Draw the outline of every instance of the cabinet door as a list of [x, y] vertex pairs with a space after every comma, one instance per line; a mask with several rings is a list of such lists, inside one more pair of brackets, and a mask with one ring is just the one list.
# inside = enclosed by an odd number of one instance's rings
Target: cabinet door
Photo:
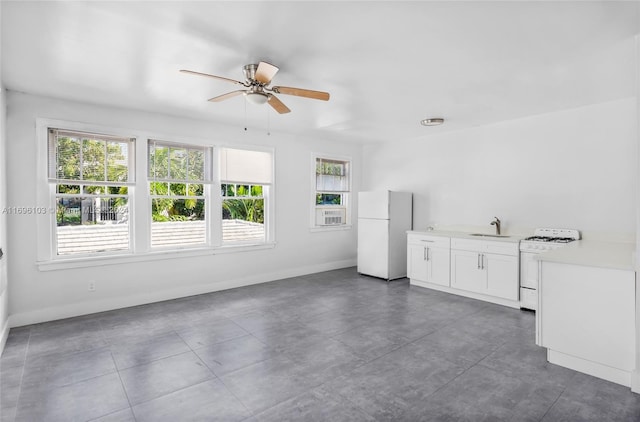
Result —
[[451, 287], [474, 292], [482, 293], [486, 293], [487, 288], [486, 273], [481, 267], [480, 259], [482, 254], [475, 252], [456, 250], [451, 250]]
[[487, 274], [487, 294], [498, 297], [513, 300], [518, 300], [518, 273], [518, 257], [513, 256], [490, 254], [483, 254], [483, 266]]
[[450, 250], [443, 248], [436, 248], [428, 247], [427, 252], [427, 274], [429, 282], [445, 286], [450, 286]]
[[426, 253], [426, 246], [422, 245], [410, 244], [408, 246], [408, 266], [407, 270], [408, 278], [420, 281], [428, 281]]

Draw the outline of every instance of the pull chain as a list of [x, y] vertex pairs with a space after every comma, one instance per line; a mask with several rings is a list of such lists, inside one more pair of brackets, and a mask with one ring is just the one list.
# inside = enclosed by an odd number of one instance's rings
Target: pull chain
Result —
[[244, 121], [245, 119], [244, 126], [244, 130], [247, 131], [247, 102], [245, 98], [244, 100]]
[[267, 107], [267, 136], [270, 136], [270, 111]]

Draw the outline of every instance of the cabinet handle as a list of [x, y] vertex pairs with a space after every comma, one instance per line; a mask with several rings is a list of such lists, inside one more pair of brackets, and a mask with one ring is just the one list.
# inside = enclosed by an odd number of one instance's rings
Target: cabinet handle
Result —
[[425, 242], [433, 243], [436, 241], [432, 240], [425, 240], [423, 239], [420, 241]]
[[482, 268], [480, 266], [480, 259], [481, 255], [479, 254], [478, 253], [477, 268], [478, 269]]
[[425, 260], [426, 262], [427, 258], [427, 250], [426, 246], [424, 247], [423, 248], [423, 260]]
[[430, 248], [427, 247], [426, 250], [426, 260], [429, 261], [430, 259]]
[[481, 256], [481, 269], [484, 269], [484, 259], [485, 257], [483, 253]]

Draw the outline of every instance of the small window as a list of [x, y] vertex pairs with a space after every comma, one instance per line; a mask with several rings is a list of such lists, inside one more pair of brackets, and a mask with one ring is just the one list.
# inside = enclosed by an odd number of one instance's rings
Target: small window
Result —
[[208, 227], [206, 215], [208, 185], [211, 181], [210, 172], [211, 148], [149, 140], [148, 145], [149, 192], [151, 200], [151, 247], [170, 247], [194, 245], [202, 245], [208, 243]]
[[314, 160], [315, 168], [314, 176], [313, 225], [319, 228], [341, 226], [347, 225], [349, 216], [348, 209], [350, 190], [350, 160], [316, 156]]
[[220, 150], [221, 182], [222, 243], [227, 244], [250, 243], [250, 244], [263, 243], [268, 240], [268, 231], [269, 193], [272, 185], [273, 157], [270, 152], [225, 148]]
[[105, 135], [49, 129], [48, 170], [55, 212], [55, 251], [57, 256], [92, 254], [119, 251], [127, 251], [131, 249], [131, 234], [129, 222], [129, 206], [130, 200], [129, 187], [133, 182], [133, 139], [122, 138]]

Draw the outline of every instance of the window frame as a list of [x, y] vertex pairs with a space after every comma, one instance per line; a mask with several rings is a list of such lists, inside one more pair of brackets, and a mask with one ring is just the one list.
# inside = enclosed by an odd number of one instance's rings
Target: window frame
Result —
[[[253, 245], [255, 246], [275, 244], [275, 195], [276, 175], [275, 171], [276, 165], [276, 156], [274, 147], [269, 147], [250, 145], [243, 145], [221, 144], [214, 149], [214, 158], [217, 163], [221, 162], [220, 156], [222, 149], [234, 149], [268, 153], [271, 157], [271, 173], [270, 177], [271, 183], [267, 184], [257, 183], [246, 183], [243, 181], [235, 181], [223, 180], [221, 172], [223, 165], [218, 165], [215, 189], [217, 189], [217, 195], [213, 195], [217, 198], [216, 208], [219, 212], [219, 230], [212, 231], [215, 236], [214, 245], [218, 247], [231, 250]], [[222, 184], [241, 184], [258, 185], [262, 186], [262, 197], [264, 201], [264, 231], [265, 229], [264, 241], [260, 242], [223, 242], [222, 233], [222, 205], [224, 198], [221, 191]]]
[[[144, 130], [46, 118], [36, 118], [36, 206], [32, 209], [44, 209], [44, 213], [35, 213], [37, 237], [36, 265], [40, 271], [47, 271], [160, 260], [241, 252], [275, 248], [275, 237], [275, 148], [262, 146], [225, 144], [211, 139], [178, 136]], [[55, 197], [49, 178], [48, 133], [49, 128], [61, 128], [67, 131], [82, 132], [134, 139], [133, 148], [128, 154], [134, 161], [134, 167], [130, 174], [133, 184], [128, 186], [129, 208], [130, 249], [126, 251], [111, 251], [88, 255], [56, 255], [55, 243], [56, 217], [52, 209], [52, 202]], [[178, 248], [151, 248], [151, 207], [148, 178], [148, 139], [162, 140], [167, 138], [179, 146], [193, 146], [210, 148], [211, 161], [210, 170], [211, 183], [204, 185], [209, 190], [207, 211], [209, 215], [208, 243]], [[222, 217], [219, 154], [220, 148], [244, 149], [252, 151], [268, 152], [271, 156], [272, 181], [265, 198], [265, 241], [258, 243], [222, 244]]]
[[[134, 226], [131, 221], [127, 221], [128, 241], [128, 247], [124, 249], [68, 254], [58, 254], [58, 239], [57, 208], [58, 198], [104, 198], [125, 197], [127, 201], [128, 214], [132, 216], [132, 205], [135, 199], [133, 190], [136, 178], [136, 137], [131, 135], [131, 131], [79, 124], [68, 124], [68, 122], [50, 121], [43, 127], [37, 123], [39, 145], [44, 151], [44, 167], [38, 159], [38, 178], [41, 179], [40, 172], [45, 169], [46, 186], [39, 187], [37, 193], [38, 204], [48, 203], [48, 207], [35, 207], [35, 210], [46, 208], [48, 212], [39, 213], [36, 222], [39, 237], [42, 233], [46, 241], [38, 242], [38, 261], [43, 257], [50, 260], [88, 259], [106, 256], [120, 256], [129, 255], [133, 252], [134, 236]], [[116, 140], [128, 142], [127, 161], [127, 182], [85, 180], [81, 178], [77, 179], [60, 179], [53, 176], [51, 165], [51, 146], [56, 144], [54, 131], [58, 131], [72, 135], [87, 135], [106, 142]], [[85, 186], [119, 186], [127, 186], [127, 194], [91, 194], [82, 192]], [[69, 194], [59, 193], [57, 187], [62, 184], [79, 185], [80, 192], [76, 194]], [[47, 218], [47, 230], [41, 230], [45, 218]], [[46, 200], [41, 200], [44, 192], [46, 192]], [[83, 146], [81, 142], [80, 152]]]
[[[352, 208], [353, 164], [352, 157], [323, 153], [312, 152], [311, 157], [311, 184], [310, 189], [311, 193], [310, 204], [310, 232], [319, 232], [341, 230], [348, 230], [352, 228]], [[347, 190], [340, 193], [342, 197], [340, 206], [327, 205], [323, 206], [316, 203], [318, 194], [333, 193], [329, 191], [317, 190], [317, 174], [316, 169], [318, 159], [330, 161], [339, 161], [347, 164], [346, 177], [347, 175]], [[345, 222], [342, 224], [328, 225], [321, 225], [317, 224], [316, 215], [318, 208], [345, 208]]]
[[[213, 151], [214, 147], [200, 144], [166, 141], [156, 138], [151, 138], [146, 139], [147, 152], [145, 159], [147, 164], [146, 179], [146, 193], [148, 196], [148, 207], [149, 227], [148, 246], [150, 250], [180, 251], [186, 249], [195, 249], [211, 246], [212, 216], [211, 206], [212, 186], [215, 182], [213, 175], [213, 169], [215, 165], [213, 159]], [[204, 219], [205, 223], [205, 235], [204, 242], [200, 243], [169, 245], [158, 245], [154, 246], [151, 240], [153, 219], [152, 212], [153, 202], [154, 198], [191, 199], [197, 200], [202, 199], [205, 205]], [[202, 180], [191, 180], [188, 176], [184, 179], [174, 179], [170, 177], [164, 178], [157, 178], [151, 175], [151, 150], [152, 142], [154, 146], [159, 145], [170, 148], [172, 147], [184, 149], [197, 149], [202, 148], [204, 155], [204, 172]], [[155, 195], [151, 193], [151, 183], [170, 183], [185, 184], [186, 188], [189, 184], [199, 184], [203, 185], [203, 192], [202, 196], [187, 195]]]

